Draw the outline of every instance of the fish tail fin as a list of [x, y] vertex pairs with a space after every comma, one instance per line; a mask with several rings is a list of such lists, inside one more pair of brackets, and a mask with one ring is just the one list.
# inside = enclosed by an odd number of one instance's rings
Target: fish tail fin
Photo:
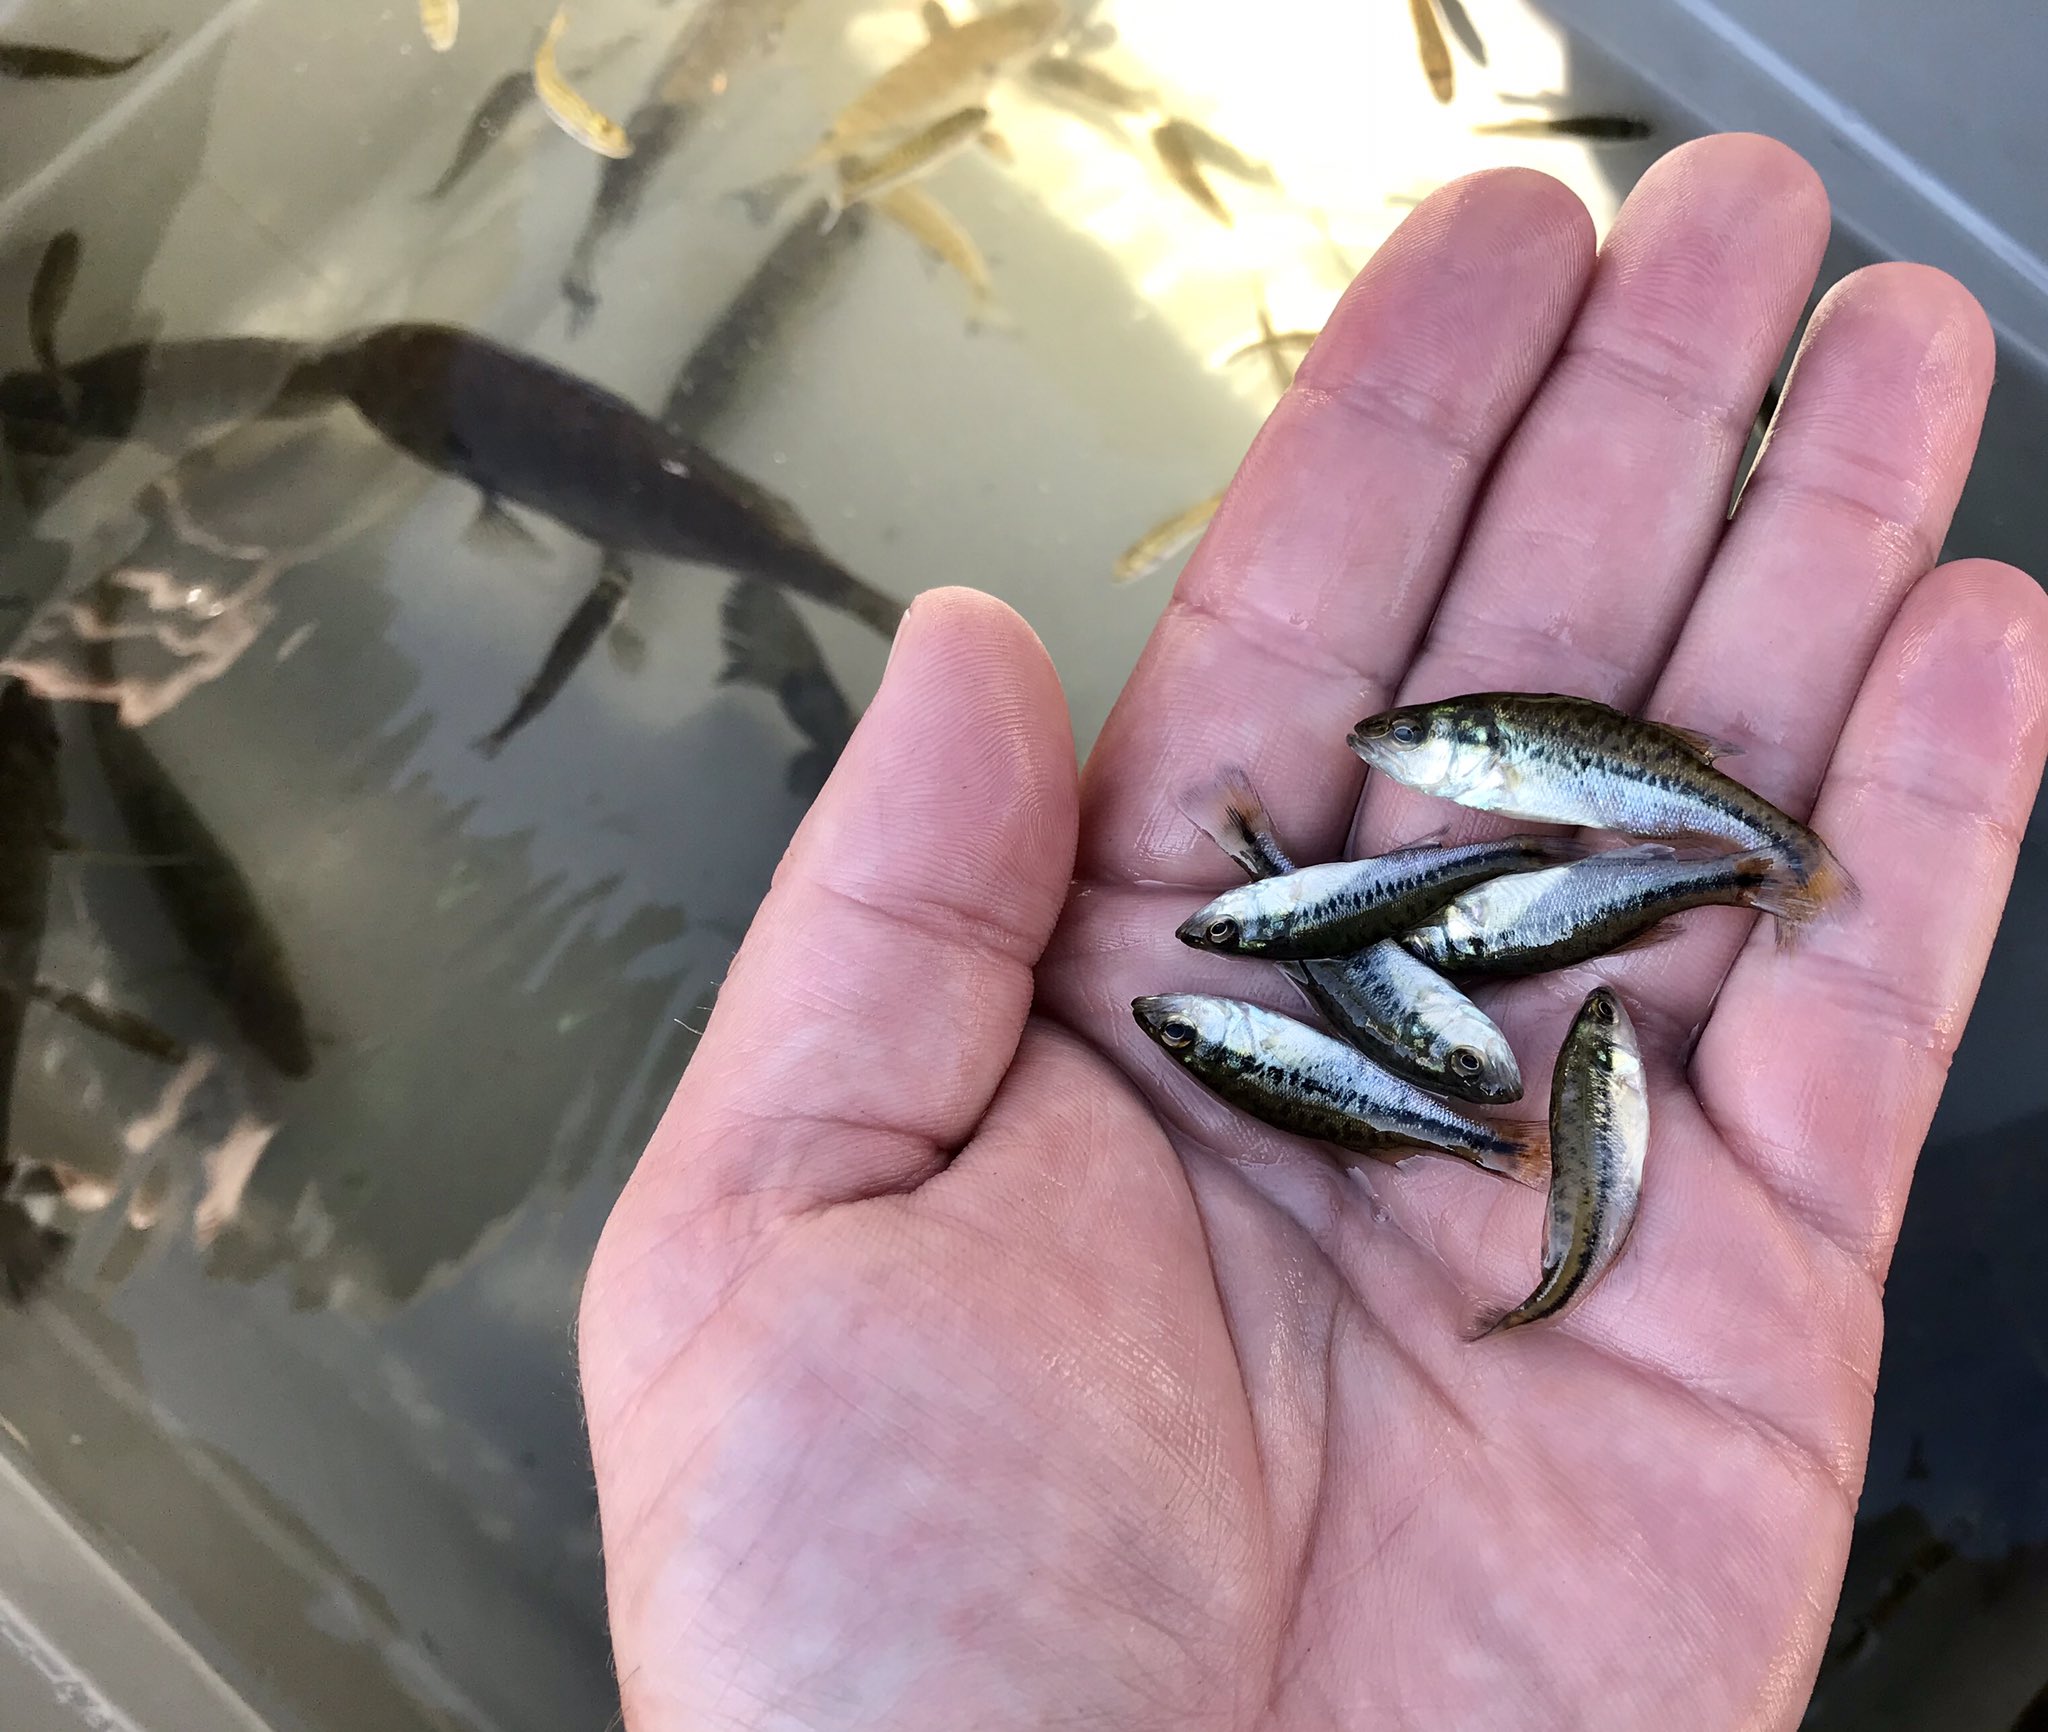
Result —
[[1795, 855], [1761, 852], [1738, 863], [1738, 872], [1756, 875], [1757, 882], [1747, 898], [1750, 905], [1777, 918], [1777, 940], [1781, 948], [1793, 947], [1801, 930], [1824, 912], [1853, 907], [1861, 895], [1852, 877], [1818, 838], [1811, 838], [1810, 845]]
[[1270, 815], [1242, 766], [1226, 766], [1209, 780], [1184, 790], [1178, 803], [1183, 814], [1228, 855], [1256, 877], [1285, 868], [1276, 866]]
[[787, 677], [800, 670], [808, 637], [790, 601], [772, 584], [746, 577], [734, 583], [721, 608], [721, 642], [727, 660], [718, 677], [719, 684], [751, 684], [778, 695]]
[[1479, 1157], [1479, 1163], [1484, 1169], [1535, 1189], [1547, 1189], [1550, 1170], [1550, 1137], [1547, 1123], [1539, 1120], [1498, 1120], [1488, 1122], [1499, 1143]]
[[1484, 1308], [1474, 1314], [1465, 1334], [1467, 1343], [1476, 1343], [1512, 1329], [1520, 1321], [1515, 1308]]

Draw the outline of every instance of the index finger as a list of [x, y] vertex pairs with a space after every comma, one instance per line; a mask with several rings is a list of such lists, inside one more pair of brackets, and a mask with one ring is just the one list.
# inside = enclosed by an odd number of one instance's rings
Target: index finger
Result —
[[1219, 868], [1175, 810], [1180, 790], [1226, 761], [1250, 767], [1283, 832], [1306, 859], [1336, 855], [1364, 772], [1342, 741], [1356, 715], [1381, 706], [1425, 630], [1486, 471], [1561, 344], [1592, 269], [1591, 218], [1568, 188], [1531, 170], [1500, 170], [1455, 181], [1424, 202], [1361, 271], [1247, 456], [1209, 532], [1188, 566], [1091, 756], [1084, 779], [1081, 877], [1199, 883], [1216, 879]]

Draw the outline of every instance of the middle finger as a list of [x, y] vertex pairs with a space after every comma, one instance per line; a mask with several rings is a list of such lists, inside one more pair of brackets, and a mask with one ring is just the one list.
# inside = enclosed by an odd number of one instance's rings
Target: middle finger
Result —
[[[1564, 690], [1629, 707], [1641, 701], [1685, 615], [1724, 526], [1734, 475], [1758, 403], [1811, 290], [1828, 231], [1826, 196], [1812, 170], [1791, 150], [1759, 136], [1730, 135], [1699, 140], [1664, 157], [1631, 193], [1603, 249], [1591, 290], [1560, 356], [1502, 457], [1425, 642], [1397, 700], [1405, 704], [1481, 689]], [[1374, 777], [1353, 833], [1360, 852], [1443, 823], [1440, 804]]]

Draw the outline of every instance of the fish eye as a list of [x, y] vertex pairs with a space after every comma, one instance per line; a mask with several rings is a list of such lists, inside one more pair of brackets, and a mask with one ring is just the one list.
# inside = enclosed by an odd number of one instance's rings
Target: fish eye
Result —
[[1483, 1068], [1484, 1060], [1479, 1052], [1469, 1047], [1459, 1047], [1452, 1050], [1448, 1056], [1448, 1061], [1452, 1070], [1462, 1077], [1470, 1078], [1478, 1075]]
[[1389, 729], [1392, 738], [1398, 743], [1405, 746], [1419, 745], [1423, 738], [1423, 731], [1420, 725], [1412, 720], [1404, 719], [1392, 723]]
[[1594, 996], [1589, 1006], [1590, 1013], [1595, 1021], [1605, 1024], [1612, 1024], [1616, 1019], [1616, 1004], [1611, 995], [1603, 992]]
[[1239, 931], [1238, 923], [1235, 919], [1225, 916], [1211, 920], [1205, 929], [1205, 936], [1210, 943], [1220, 946], [1230, 944], [1237, 939]]
[[1173, 1049], [1183, 1049], [1193, 1044], [1197, 1031], [1190, 1022], [1179, 1018], [1172, 1018], [1160, 1024], [1159, 1037], [1163, 1045]]

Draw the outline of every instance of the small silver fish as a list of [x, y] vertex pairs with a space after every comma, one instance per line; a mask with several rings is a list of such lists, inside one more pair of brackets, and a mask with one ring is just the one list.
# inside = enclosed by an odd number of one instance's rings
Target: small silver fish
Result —
[[873, 158], [842, 158], [828, 194], [828, 227], [843, 210], [929, 174], [978, 140], [988, 128], [989, 110], [977, 105], [955, 111]]
[[1112, 568], [1112, 582], [1120, 586], [1139, 581], [1191, 544], [1202, 535], [1220, 507], [1224, 493], [1220, 491], [1174, 514], [1149, 530], [1119, 555]]
[[1455, 91], [1454, 67], [1445, 38], [1435, 13], [1433, 0], [1411, 0], [1411, 12], [1420, 62], [1434, 97], [1440, 103], [1447, 104], [1452, 101]]
[[1551, 866], [1584, 855], [1585, 845], [1572, 838], [1543, 833], [1446, 847], [1424, 844], [1365, 859], [1309, 866], [1224, 892], [1182, 922], [1176, 935], [1192, 947], [1230, 954], [1290, 960], [1349, 955], [1377, 941], [1405, 934], [1461, 892], [1503, 874]]
[[1718, 854], [1705, 858], [1684, 858], [1668, 846], [1653, 843], [1599, 853], [1567, 865], [1491, 881], [1463, 893], [1401, 940], [1409, 952], [1441, 969], [1510, 978], [1556, 970], [1650, 941], [1666, 918], [1692, 908], [1713, 905], [1749, 907], [1773, 914], [1796, 913], [1804, 895], [1790, 867], [1771, 854]]
[[1446, 1154], [1531, 1186], [1543, 1184], [1548, 1162], [1548, 1130], [1541, 1123], [1477, 1119], [1383, 1069], [1347, 1043], [1293, 1018], [1242, 1001], [1202, 994], [1165, 994], [1133, 1000], [1135, 1020], [1162, 1049], [1223, 1099], [1276, 1128], [1335, 1144], [1349, 1153], [1387, 1160], [1395, 1144]]
[[1488, 54], [1483, 40], [1461, 0], [1438, 0], [1445, 25], [1475, 62], [1484, 68], [1488, 63]]
[[437, 52], [446, 52], [452, 49], [456, 41], [459, 24], [459, 0], [420, 0], [419, 11], [422, 30], [432, 48]]
[[1366, 763], [1401, 784], [1477, 809], [1525, 820], [1595, 827], [1647, 838], [1706, 838], [1747, 851], [1768, 851], [1791, 866], [1802, 896], [1782, 898], [1780, 935], [1830, 905], [1854, 899], [1854, 883], [1815, 833], [1713, 766], [1733, 749], [1693, 730], [1640, 720], [1591, 699], [1557, 694], [1481, 693], [1389, 710], [1364, 719], [1352, 731], [1349, 744]]
[[923, 188], [907, 182], [872, 196], [867, 202], [908, 234], [942, 264], [950, 268], [968, 284], [977, 315], [986, 317], [993, 304], [993, 283], [986, 261], [971, 237], [936, 198]]
[[1479, 124], [1472, 130], [1482, 135], [1529, 139], [1556, 137], [1594, 143], [1640, 142], [1654, 135], [1654, 123], [1642, 117], [1625, 115], [1582, 115], [1571, 116], [1516, 117], [1504, 121]]
[[1587, 996], [1561, 1046], [1554, 1073], [1549, 1132], [1552, 1163], [1541, 1278], [1526, 1300], [1495, 1319], [1483, 1321], [1480, 1337], [1560, 1314], [1576, 1297], [1590, 1290], [1620, 1256], [1636, 1218], [1649, 1139], [1648, 1094], [1637, 1036], [1627, 1011], [1611, 988], [1601, 986]]
[[1159, 105], [1158, 92], [1127, 84], [1088, 60], [1067, 52], [1039, 57], [1026, 67], [1025, 76], [1033, 85], [1059, 96], [1070, 97], [1119, 115], [1146, 116], [1157, 112]]
[[826, 135], [798, 168], [807, 169], [839, 157], [864, 151], [982, 98], [997, 75], [1014, 62], [1035, 54], [1050, 43], [1066, 22], [1061, 0], [1019, 0], [1013, 4], [932, 34], [924, 45], [882, 74], [836, 118]]
[[555, 12], [533, 61], [533, 85], [544, 109], [563, 131], [602, 156], [621, 159], [632, 154], [633, 145], [624, 128], [596, 108], [564, 79], [556, 60], [556, 48], [569, 20], [565, 5]]
[[1268, 165], [1250, 159], [1227, 141], [1194, 122], [1181, 118], [1174, 118], [1164, 123], [1184, 144], [1190, 157], [1244, 183], [1269, 188], [1277, 188], [1278, 180], [1274, 170]]
[[46, 246], [32, 282], [29, 301], [29, 328], [31, 347], [40, 366], [54, 380], [62, 373], [56, 345], [56, 330], [75, 288], [82, 251], [81, 238], [75, 229], [65, 229], [54, 236]]
[[1168, 121], [1154, 129], [1151, 140], [1158, 159], [1178, 187], [1200, 208], [1223, 226], [1234, 226], [1234, 217], [1209, 183], [1186, 132], [1176, 122]]
[[[1390, 1070], [1435, 1092], [1462, 1099], [1497, 1104], [1519, 1100], [1524, 1088], [1517, 1061], [1504, 1035], [1471, 1000], [1393, 941], [1382, 941], [1350, 957], [1281, 965], [1335, 1031]], [[1181, 797], [1182, 811], [1254, 880], [1294, 869], [1274, 832], [1270, 817], [1244, 771], [1233, 767]]]

